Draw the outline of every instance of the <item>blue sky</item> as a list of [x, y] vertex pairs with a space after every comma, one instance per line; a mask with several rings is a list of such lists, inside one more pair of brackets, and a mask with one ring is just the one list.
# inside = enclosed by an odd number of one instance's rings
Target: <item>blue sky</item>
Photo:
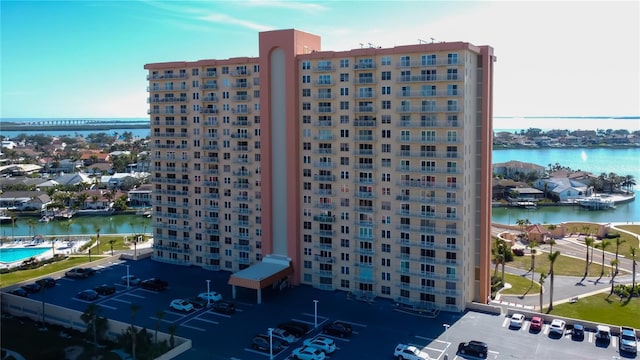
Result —
[[640, 1], [598, 2], [448, 1], [264, 1], [260, 0], [218, 1], [18, 1], [1, 0], [0, 5], [0, 117], [147, 117], [146, 71], [142, 68], [146, 63], [257, 56], [259, 31], [294, 28], [321, 36], [323, 50], [343, 51], [369, 44], [385, 47], [418, 43], [418, 39], [429, 41], [462, 41], [494, 47], [498, 60], [495, 65], [494, 112], [496, 116], [640, 116]]

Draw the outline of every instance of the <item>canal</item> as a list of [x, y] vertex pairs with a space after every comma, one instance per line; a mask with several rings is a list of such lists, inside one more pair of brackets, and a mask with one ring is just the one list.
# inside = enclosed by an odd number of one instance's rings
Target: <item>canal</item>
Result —
[[13, 227], [10, 223], [0, 225], [0, 236], [7, 240], [13, 237], [35, 235], [60, 235], [58, 236], [85, 234], [95, 235], [99, 227], [101, 235], [110, 234], [122, 234], [133, 233], [152, 232], [151, 219], [141, 215], [130, 215], [84, 216], [77, 216], [69, 220], [54, 220], [46, 223], [38, 221], [36, 217], [18, 217]]

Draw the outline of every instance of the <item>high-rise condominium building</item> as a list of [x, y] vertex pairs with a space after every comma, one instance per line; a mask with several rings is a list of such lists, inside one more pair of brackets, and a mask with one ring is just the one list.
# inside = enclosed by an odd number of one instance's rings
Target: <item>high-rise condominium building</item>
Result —
[[[151, 127], [154, 222], [154, 260], [233, 272], [229, 283], [258, 290], [278, 284], [306, 284], [324, 290], [341, 290], [361, 298], [385, 298], [421, 308], [460, 311], [471, 301], [486, 302], [490, 292], [490, 250], [493, 48], [461, 42], [424, 43], [388, 48], [367, 47], [346, 51], [322, 51], [320, 36], [290, 29], [259, 33], [259, 57], [146, 64]], [[284, 258], [287, 269], [277, 268]]]

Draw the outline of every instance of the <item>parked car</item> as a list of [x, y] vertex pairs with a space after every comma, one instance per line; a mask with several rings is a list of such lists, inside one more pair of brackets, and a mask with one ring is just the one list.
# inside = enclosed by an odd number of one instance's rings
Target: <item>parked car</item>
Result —
[[223, 300], [222, 299], [222, 295], [216, 292], [203, 292], [198, 295], [198, 297], [210, 302], [211, 303], [212, 303]]
[[121, 277], [121, 284], [126, 285], [133, 286], [137, 286], [141, 284], [142, 280], [134, 275], [126, 275]]
[[192, 304], [195, 309], [201, 309], [207, 306], [207, 301], [198, 297], [192, 297], [185, 300]]
[[87, 289], [89, 290], [84, 290], [78, 293], [77, 293], [76, 297], [79, 299], [89, 301], [93, 301], [97, 299], [98, 299], [99, 295], [97, 292], [91, 289]]
[[304, 360], [323, 360], [326, 356], [324, 352], [316, 348], [305, 346], [294, 349], [291, 355], [293, 359]]
[[55, 287], [56, 283], [56, 280], [51, 277], [46, 277], [36, 281], [36, 283], [44, 287], [45, 288], [50, 288]]
[[336, 349], [336, 346], [334, 340], [326, 337], [319, 336], [314, 338], [309, 339], [305, 339], [303, 343], [304, 345], [313, 347], [321, 350], [327, 354], [333, 353]]
[[323, 329], [323, 333], [334, 336], [337, 336], [342, 338], [351, 336], [352, 330], [351, 325], [343, 322], [336, 321], [332, 323], [327, 325]]
[[565, 329], [566, 325], [565, 321], [558, 319], [553, 319], [549, 328], [549, 335], [555, 334], [561, 336], [565, 335], [564, 334]]
[[29, 293], [31, 294], [40, 292], [42, 288], [42, 286], [36, 283], [30, 283], [32, 284], [27, 284], [21, 287], [23, 289]]
[[484, 342], [472, 340], [472, 341], [460, 343], [458, 347], [458, 353], [463, 354], [473, 355], [482, 358], [486, 358], [488, 353], [488, 345]]
[[577, 323], [573, 325], [572, 334], [572, 339], [575, 340], [580, 340], [580, 341], [584, 339], [584, 326], [581, 324]]
[[187, 301], [183, 299], [175, 299], [170, 302], [170, 308], [178, 311], [189, 312], [193, 310], [194, 310], [194, 308], [192, 304]]
[[280, 324], [276, 327], [278, 328], [286, 330], [290, 333], [294, 335], [295, 337], [299, 338], [307, 334], [310, 330], [308, 325], [304, 323], [296, 321], [289, 321]]
[[28, 292], [22, 288], [16, 288], [16, 289], [9, 291], [9, 293], [14, 295], [24, 297], [28, 297]]
[[523, 314], [517, 313], [513, 313], [510, 319], [510, 328], [515, 328], [520, 329], [524, 323], [525, 317]]
[[624, 326], [620, 328], [619, 346], [620, 350], [629, 353], [633, 354], [637, 354], [637, 339], [635, 333], [635, 329], [630, 327], [624, 327]]
[[539, 331], [542, 329], [543, 321], [541, 317], [535, 316], [531, 318], [530, 329], [532, 331]]
[[286, 347], [297, 340], [297, 338], [286, 330], [278, 328], [274, 328], [271, 333], [273, 338], [276, 338], [282, 342]]
[[141, 282], [141, 286], [143, 289], [156, 291], [160, 291], [164, 290], [168, 287], [168, 283], [158, 278], [151, 278], [145, 280]]
[[596, 332], [595, 336], [596, 342], [605, 343], [609, 343], [611, 339], [611, 331], [609, 326], [601, 325], [597, 325], [596, 330]]
[[84, 279], [95, 274], [96, 270], [91, 268], [74, 268], [65, 272], [65, 276], [70, 278], [79, 279]]
[[270, 339], [268, 335], [260, 334], [262, 335], [256, 335], [252, 340], [252, 345], [251, 345], [253, 349], [265, 352], [270, 352], [270, 341], [272, 345], [272, 351], [274, 354], [279, 352], [283, 349], [284, 345], [280, 341], [276, 339]]
[[[235, 306], [233, 303], [224, 301], [219, 301], [211, 304], [211, 307], [214, 312], [225, 314], [229, 315], [234, 313], [235, 311]], [[206, 305], [206, 300], [205, 302], [205, 307]]]
[[105, 296], [111, 295], [115, 293], [116, 292], [116, 288], [113, 286], [105, 284], [98, 286], [93, 289], [95, 291], [100, 295]]
[[398, 344], [395, 349], [394, 353], [394, 357], [400, 360], [425, 360], [430, 359], [428, 353], [422, 351], [415, 346], [408, 345], [402, 344]]

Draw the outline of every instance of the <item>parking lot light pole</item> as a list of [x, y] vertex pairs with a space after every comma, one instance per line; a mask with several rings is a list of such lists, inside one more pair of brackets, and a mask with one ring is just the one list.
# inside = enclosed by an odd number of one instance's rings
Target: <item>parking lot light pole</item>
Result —
[[129, 269], [129, 265], [126, 265], [127, 271], [127, 289], [129, 289], [130, 285]]
[[317, 308], [319, 300], [313, 300], [314, 304], [314, 328], [317, 328], [317, 318], [318, 310]]
[[207, 284], [207, 307], [211, 306], [210, 305], [210, 280], [208, 279], [206, 280]]
[[443, 324], [445, 335], [445, 341], [448, 342], [448, 330], [451, 325], [446, 323], [444, 324]]
[[269, 338], [270, 354], [270, 359], [273, 359], [273, 355], [272, 342], [273, 337], [272, 336], [273, 328], [268, 328], [269, 334]]

